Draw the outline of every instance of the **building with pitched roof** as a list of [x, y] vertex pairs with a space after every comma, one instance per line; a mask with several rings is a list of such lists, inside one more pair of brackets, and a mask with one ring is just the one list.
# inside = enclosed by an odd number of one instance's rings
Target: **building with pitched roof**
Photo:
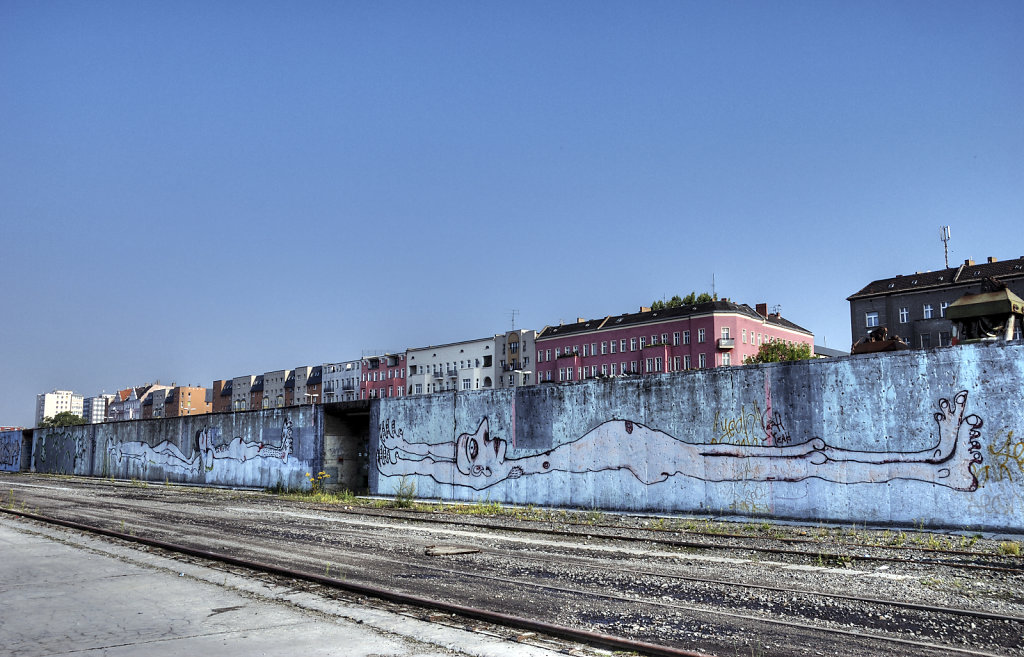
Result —
[[366, 399], [404, 396], [406, 381], [406, 353], [385, 353], [371, 356], [364, 356], [361, 361], [360, 398]]
[[953, 324], [946, 316], [946, 308], [963, 295], [980, 293], [984, 280], [991, 278], [1004, 284], [1018, 296], [1024, 296], [1024, 256], [1014, 260], [1000, 261], [990, 256], [984, 264], [968, 259], [956, 267], [891, 277], [874, 281], [847, 298], [850, 304], [852, 338], [854, 342], [867, 337], [872, 332], [885, 327], [888, 334], [902, 337], [912, 348], [919, 349], [950, 345], [953, 340]]
[[780, 340], [795, 344], [804, 343], [813, 351], [813, 334], [776, 313], [768, 313], [766, 304], [758, 304], [756, 309], [727, 300], [654, 310], [644, 307], [639, 312], [588, 320], [580, 317], [575, 323], [546, 327], [535, 337], [537, 382], [561, 382], [608, 376], [641, 375], [742, 364], [745, 357], [756, 355], [762, 343]]

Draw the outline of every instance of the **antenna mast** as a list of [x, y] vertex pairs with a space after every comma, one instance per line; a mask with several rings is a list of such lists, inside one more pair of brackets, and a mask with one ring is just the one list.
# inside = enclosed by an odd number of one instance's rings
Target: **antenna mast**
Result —
[[950, 226], [940, 226], [940, 239], [944, 244], [945, 262], [945, 266], [948, 270], [949, 266], [948, 259], [948, 242], [950, 239]]
[[513, 309], [510, 311], [511, 321], [511, 327], [514, 332], [515, 330], [516, 322], [516, 318], [519, 313], [519, 309]]

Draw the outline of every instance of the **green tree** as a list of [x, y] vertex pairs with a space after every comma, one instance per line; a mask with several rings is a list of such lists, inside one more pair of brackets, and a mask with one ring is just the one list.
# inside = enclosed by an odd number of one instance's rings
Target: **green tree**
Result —
[[810, 346], [806, 343], [788, 344], [782, 340], [768, 341], [761, 345], [756, 355], [752, 357], [748, 356], [744, 359], [745, 364], [763, 363], [789, 361], [808, 359], [812, 358]]
[[45, 428], [69, 426], [81, 425], [86, 423], [85, 419], [69, 411], [63, 411], [51, 417], [46, 417], [39, 423], [39, 428]]
[[693, 291], [685, 297], [681, 297], [675, 294], [669, 301], [656, 300], [651, 305], [652, 311], [663, 310], [668, 308], [672, 308], [689, 305], [699, 304], [718, 300], [717, 294], [713, 295], [703, 291], [700, 295]]

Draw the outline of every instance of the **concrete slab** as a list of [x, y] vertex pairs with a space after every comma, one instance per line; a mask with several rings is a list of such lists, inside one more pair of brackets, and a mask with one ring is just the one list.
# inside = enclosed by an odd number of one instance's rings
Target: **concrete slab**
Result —
[[0, 653], [21, 657], [80, 654], [165, 656], [215, 654], [222, 657], [264, 655], [320, 655], [428, 657], [450, 655], [551, 657], [555, 652], [356, 605], [346, 604], [209, 568], [182, 562], [77, 533], [0, 516]]

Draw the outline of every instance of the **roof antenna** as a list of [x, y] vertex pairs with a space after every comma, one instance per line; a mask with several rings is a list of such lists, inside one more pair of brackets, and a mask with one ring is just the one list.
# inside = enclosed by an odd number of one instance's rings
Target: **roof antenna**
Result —
[[945, 266], [948, 270], [949, 266], [948, 259], [948, 242], [950, 239], [950, 226], [940, 226], [940, 240], [944, 243], [945, 261]]
[[516, 316], [520, 313], [519, 309], [513, 309], [510, 311], [511, 321], [511, 327], [512, 331], [516, 331]]

